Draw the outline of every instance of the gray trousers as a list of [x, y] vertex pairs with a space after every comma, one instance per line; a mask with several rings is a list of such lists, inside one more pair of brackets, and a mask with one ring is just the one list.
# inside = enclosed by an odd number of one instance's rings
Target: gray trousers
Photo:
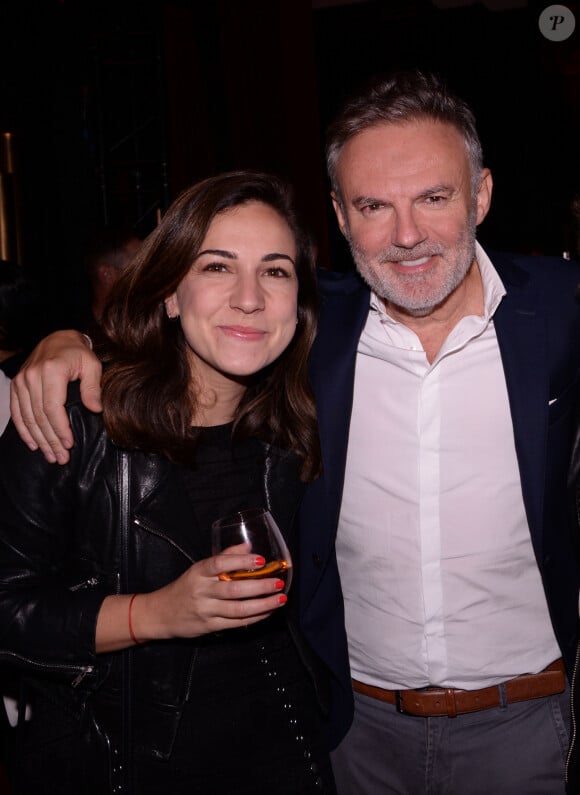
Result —
[[331, 756], [339, 795], [563, 795], [565, 762], [569, 739], [570, 711], [569, 688], [562, 694], [457, 716], [426, 718], [399, 714], [395, 707], [355, 692], [355, 718], [349, 733]]

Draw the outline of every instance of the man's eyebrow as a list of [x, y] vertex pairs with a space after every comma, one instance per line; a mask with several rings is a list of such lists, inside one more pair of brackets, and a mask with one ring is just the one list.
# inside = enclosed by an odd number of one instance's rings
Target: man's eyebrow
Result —
[[[238, 255], [234, 252], [226, 250], [216, 249], [206, 249], [198, 252], [197, 259], [203, 255], [209, 255], [220, 256], [229, 259], [234, 260], [238, 259]], [[294, 260], [289, 255], [277, 252], [273, 252], [262, 257], [261, 262], [270, 262], [282, 259], [290, 261], [294, 265]]]
[[431, 196], [439, 194], [451, 194], [455, 192], [456, 188], [448, 184], [442, 183], [427, 188], [419, 193], [418, 196], [419, 198]]
[[[442, 183], [436, 185], [430, 186], [421, 191], [417, 194], [417, 198], [423, 198], [439, 194], [450, 195], [457, 191], [455, 187], [446, 183]], [[375, 204], [387, 206], [391, 203], [387, 199], [369, 195], [360, 195], [352, 200], [352, 205], [358, 208], [365, 205]]]

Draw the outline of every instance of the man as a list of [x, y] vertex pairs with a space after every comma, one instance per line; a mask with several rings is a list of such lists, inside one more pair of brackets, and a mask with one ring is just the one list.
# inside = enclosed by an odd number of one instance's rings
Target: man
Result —
[[91, 316], [86, 325], [88, 331], [98, 329], [107, 299], [112, 288], [125, 268], [140, 248], [142, 241], [130, 227], [119, 225], [111, 225], [103, 228], [89, 243], [84, 259], [84, 264], [91, 290]]
[[[571, 681], [576, 658], [580, 572], [577, 538], [566, 505], [566, 483], [580, 355], [579, 312], [573, 295], [580, 276], [577, 265], [556, 259], [533, 259], [486, 253], [475, 241], [475, 231], [489, 210], [492, 186], [469, 108], [434, 77], [413, 72], [374, 85], [347, 105], [329, 130], [328, 160], [333, 202], [340, 227], [350, 244], [359, 275], [321, 274], [322, 312], [311, 376], [318, 403], [324, 474], [307, 492], [302, 512], [301, 556], [297, 566], [302, 627], [314, 650], [334, 674], [334, 707], [329, 719], [329, 742], [339, 742], [349, 723], [353, 681], [355, 708], [353, 725], [333, 756], [340, 794], [427, 793], [526, 795], [564, 793], [570, 698], [563, 669]], [[84, 375], [85, 395], [98, 387], [94, 366], [71, 335], [51, 344], [44, 388], [30, 368], [17, 378], [13, 413], [24, 438], [55, 460], [65, 460], [72, 439], [56, 407], [64, 393], [58, 346], [77, 345], [68, 355], [67, 377]], [[346, 654], [343, 617], [349, 639], [350, 673]], [[344, 615], [338, 572], [344, 592]]]

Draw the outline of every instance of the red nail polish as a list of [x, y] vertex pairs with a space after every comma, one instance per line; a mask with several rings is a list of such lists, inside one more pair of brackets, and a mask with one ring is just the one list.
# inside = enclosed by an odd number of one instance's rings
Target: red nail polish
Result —
[[280, 605], [284, 605], [287, 601], [287, 596], [284, 594], [283, 594], [279, 596], [279, 603]]
[[255, 557], [255, 565], [258, 566], [262, 566], [264, 565], [266, 561], [264, 557], [259, 555]]
[[277, 580], [276, 583], [276, 589], [279, 590], [283, 589], [285, 585], [284, 581], [282, 580]]

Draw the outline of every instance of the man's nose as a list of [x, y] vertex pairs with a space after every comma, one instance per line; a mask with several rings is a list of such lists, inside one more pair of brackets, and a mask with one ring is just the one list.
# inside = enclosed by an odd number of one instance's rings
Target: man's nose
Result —
[[230, 306], [235, 309], [239, 309], [245, 313], [249, 314], [263, 309], [265, 304], [264, 291], [256, 274], [238, 274], [237, 276], [230, 295]]
[[404, 248], [413, 248], [425, 239], [425, 235], [421, 229], [415, 212], [413, 208], [404, 208], [396, 210], [392, 244]]

